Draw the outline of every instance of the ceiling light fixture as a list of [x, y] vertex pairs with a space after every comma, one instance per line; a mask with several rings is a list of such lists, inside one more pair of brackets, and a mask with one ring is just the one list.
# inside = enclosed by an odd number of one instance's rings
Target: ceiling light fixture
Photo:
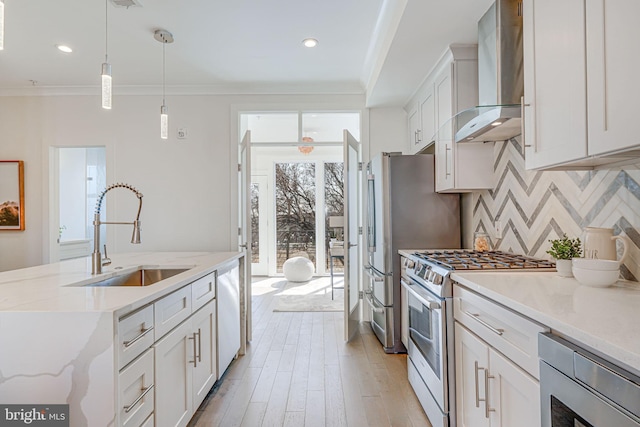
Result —
[[0, 0], [0, 50], [4, 50], [4, 0]]
[[308, 39], [304, 39], [303, 42], [304, 46], [310, 48], [316, 47], [318, 44], [318, 40], [313, 38], [306, 38]]
[[65, 45], [56, 45], [56, 48], [62, 52], [67, 53], [72, 53], [73, 51], [74, 50], [70, 47]]
[[163, 44], [163, 67], [162, 88], [163, 98], [161, 108], [161, 139], [168, 139], [168, 109], [165, 103], [165, 73], [166, 69], [165, 52], [165, 45], [168, 43], [173, 43], [174, 39], [172, 34], [165, 30], [156, 30], [154, 33], [154, 38]]
[[105, 61], [102, 65], [101, 74], [101, 82], [102, 104], [103, 109], [112, 109], [112, 80], [111, 65], [108, 61], [108, 0], [105, 0]]

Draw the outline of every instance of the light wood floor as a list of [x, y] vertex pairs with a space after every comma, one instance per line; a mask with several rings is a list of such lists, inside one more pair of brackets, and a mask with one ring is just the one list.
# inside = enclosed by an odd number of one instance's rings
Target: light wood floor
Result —
[[255, 284], [253, 290], [253, 339], [248, 347], [247, 354], [234, 361], [222, 379], [207, 398], [190, 423], [191, 427], [220, 426], [280, 426], [293, 427], [334, 426], [366, 427], [373, 426], [431, 426], [407, 380], [406, 355], [386, 355], [367, 323], [361, 325], [359, 333], [350, 343], [343, 341], [343, 314], [334, 312], [302, 312], [274, 313], [275, 296], [282, 286], [282, 282], [274, 286], [267, 281], [268, 285]]

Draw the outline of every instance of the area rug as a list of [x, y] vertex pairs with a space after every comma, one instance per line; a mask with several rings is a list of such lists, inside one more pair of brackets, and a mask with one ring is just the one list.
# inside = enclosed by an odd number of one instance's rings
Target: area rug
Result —
[[335, 287], [343, 287], [343, 277], [334, 277], [334, 300], [331, 299], [331, 286], [329, 278], [321, 278], [313, 279], [307, 282], [287, 282], [281, 292], [276, 296], [277, 300], [276, 306], [273, 311], [276, 312], [319, 312], [344, 311], [344, 306], [343, 289], [335, 289]]

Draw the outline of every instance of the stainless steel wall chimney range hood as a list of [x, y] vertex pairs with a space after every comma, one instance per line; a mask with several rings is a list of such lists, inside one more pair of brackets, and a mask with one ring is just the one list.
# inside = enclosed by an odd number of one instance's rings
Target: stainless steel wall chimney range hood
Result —
[[[482, 142], [507, 140], [521, 133], [521, 101], [524, 85], [523, 73], [522, 16], [522, 0], [497, 0], [484, 15], [478, 23], [478, 65], [479, 87], [479, 106], [459, 113], [457, 121], [459, 127], [455, 135], [455, 142]], [[474, 118], [465, 122], [470, 117]]]

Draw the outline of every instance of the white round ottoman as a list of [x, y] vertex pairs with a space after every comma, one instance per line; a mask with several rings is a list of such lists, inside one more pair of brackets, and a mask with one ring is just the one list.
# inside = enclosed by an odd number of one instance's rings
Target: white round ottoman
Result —
[[287, 259], [283, 265], [283, 270], [286, 280], [293, 282], [302, 282], [310, 280], [314, 271], [314, 264], [307, 258], [298, 256]]

